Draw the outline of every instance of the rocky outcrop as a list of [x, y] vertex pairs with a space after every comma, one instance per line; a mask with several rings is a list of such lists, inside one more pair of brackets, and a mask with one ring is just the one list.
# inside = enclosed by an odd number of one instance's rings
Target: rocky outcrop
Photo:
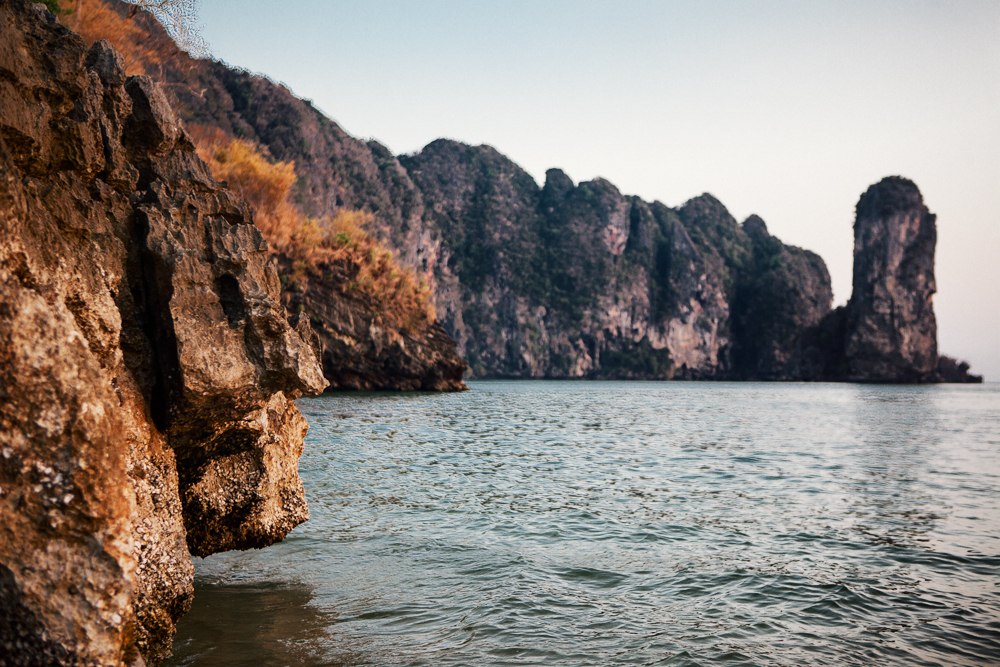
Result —
[[[562, 172], [550, 169], [542, 189], [519, 167], [490, 147], [473, 147], [440, 139], [415, 155], [400, 159], [420, 191], [431, 223], [442, 232], [446, 265], [439, 274], [455, 276], [457, 288], [438, 300], [445, 327], [452, 332], [476, 375], [547, 377], [696, 377], [710, 374], [727, 363], [718, 353], [725, 343], [726, 301], [722, 281], [710, 270], [679, 216], [668, 208], [623, 195], [611, 184], [601, 179], [576, 185]], [[681, 290], [671, 290], [671, 276], [684, 284]]]
[[970, 364], [966, 362], [957, 360], [951, 357], [939, 355], [936, 372], [933, 378], [929, 381], [933, 382], [950, 383], [982, 383], [984, 378], [980, 375], [970, 373]]
[[931, 299], [936, 290], [934, 267], [936, 236], [935, 217], [924, 204], [921, 194], [913, 182], [899, 177], [888, 177], [870, 187], [861, 197], [857, 205], [854, 227], [854, 259], [852, 296], [847, 306], [844, 356], [846, 380], [913, 382], [931, 378], [937, 367], [936, 322]]
[[934, 268], [936, 237], [936, 216], [929, 211], [917, 186], [908, 179], [892, 175], [873, 185], [859, 198], [854, 226], [854, 259], [852, 296], [846, 307], [836, 309], [804, 336], [811, 341], [811, 359], [825, 358], [822, 364], [806, 373], [806, 378], [843, 381], [901, 383], [950, 382], [982, 382], [982, 377], [969, 374], [969, 364], [938, 355], [936, 324], [932, 300], [936, 287]]
[[[263, 145], [275, 160], [294, 162], [298, 176], [295, 191], [296, 205], [311, 217], [331, 216], [341, 209], [362, 209], [374, 213], [368, 232], [389, 245], [403, 265], [420, 273], [432, 288], [438, 285], [432, 267], [437, 266], [440, 243], [435, 232], [425, 224], [421, 198], [398, 160], [382, 145], [356, 140], [306, 101], [295, 97], [286, 88], [267, 79], [209, 60], [195, 59], [180, 51], [156, 20], [144, 12], [134, 13], [131, 5], [112, 1], [107, 4], [144, 30], [143, 54], [155, 54], [156, 64], [148, 70], [161, 84], [176, 112], [188, 126], [205, 126]], [[301, 309], [313, 326], [323, 353], [323, 367], [331, 389], [415, 389], [451, 391], [466, 389], [462, 379], [467, 366], [448, 335], [437, 322], [401, 331], [380, 321], [383, 304], [350, 291], [352, 266], [324, 264], [310, 267], [307, 279], [283, 280], [285, 302], [297, 316]], [[279, 267], [287, 273], [293, 262], [282, 256]]]
[[146, 78], [125, 78], [119, 57], [104, 43], [87, 49], [80, 38], [63, 28], [39, 5], [12, 0], [0, 4], [0, 493], [0, 652], [6, 665], [155, 663], [167, 653], [175, 621], [189, 606], [193, 588], [191, 555], [262, 546], [278, 540], [308, 515], [296, 467], [306, 426], [291, 399], [320, 391], [325, 385], [306, 322], [292, 329], [281, 306], [278, 277], [244, 204], [211, 179], [159, 88]]
[[739, 280], [733, 298], [733, 371], [736, 378], [765, 380], [802, 379], [820, 374], [823, 367], [823, 358], [812, 346], [811, 330], [818, 325], [831, 309], [832, 293], [829, 275], [822, 259], [814, 253], [792, 246], [786, 246], [769, 234], [763, 220], [753, 215], [742, 224], [750, 242], [751, 254]]
[[[901, 182], [883, 182], [860, 209], [856, 293], [849, 308], [830, 311], [831, 286], [824, 262], [813, 253], [780, 243], [754, 215], [740, 226], [714, 197], [704, 194], [675, 209], [624, 195], [604, 179], [575, 184], [560, 170], [550, 170], [541, 188], [522, 168], [492, 148], [439, 139], [413, 155], [396, 157], [378, 143], [357, 141], [315, 108], [269, 80], [208, 61], [194, 60], [175, 50], [157, 68], [183, 118], [261, 142], [277, 159], [294, 161], [300, 174], [297, 201], [311, 215], [328, 215], [344, 207], [374, 212], [373, 232], [434, 287], [436, 311], [476, 376], [879, 380], [922, 381], [948, 374], [938, 374], [930, 296], [933, 292], [933, 220], [928, 224]], [[153, 40], [170, 40], [143, 16]]]
[[[437, 322], [423, 323], [413, 327], [402, 327], [383, 318], [382, 305], [369, 295], [352, 287], [357, 281], [358, 267], [347, 261], [322, 263], [311, 268], [299, 280], [283, 289], [283, 301], [288, 311], [296, 318], [307, 318], [321, 343], [323, 371], [331, 389], [345, 390], [460, 391], [467, 389], [463, 379], [467, 366], [457, 354], [455, 344]], [[291, 267], [285, 266], [286, 273], [292, 273]]]
[[[375, 214], [369, 230], [395, 251], [400, 261], [423, 275], [434, 291], [436, 312], [475, 376], [653, 378], [709, 378], [734, 376], [731, 306], [738, 281], [753, 253], [750, 239], [716, 199], [703, 195], [677, 210], [622, 194], [604, 180], [575, 184], [559, 170], [550, 170], [541, 189], [525, 171], [492, 148], [437, 140], [416, 155], [397, 158], [378, 143], [356, 140], [307, 102], [267, 79], [175, 51], [153, 21], [139, 15], [164, 60], [155, 68], [185, 122], [209, 125], [265, 145], [276, 159], [294, 162], [299, 176], [295, 200], [311, 216], [331, 215], [341, 208], [364, 209]], [[341, 297], [337, 270], [311, 279], [311, 295], [286, 294], [286, 302], [304, 308], [324, 342], [327, 377], [334, 386], [392, 387], [384, 368], [422, 365], [423, 354], [410, 358], [378, 357], [380, 351], [400, 352], [390, 342], [371, 345], [355, 335], [357, 323], [373, 320], [373, 313], [355, 309]], [[443, 351], [431, 376], [445, 376], [458, 363]], [[822, 271], [797, 283], [820, 290], [813, 300], [823, 301]], [[405, 350], [436, 349], [439, 333], [426, 341], [405, 345]]]

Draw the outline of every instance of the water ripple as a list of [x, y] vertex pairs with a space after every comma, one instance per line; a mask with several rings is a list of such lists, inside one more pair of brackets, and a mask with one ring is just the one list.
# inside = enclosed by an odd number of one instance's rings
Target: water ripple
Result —
[[[301, 465], [313, 517], [281, 545], [259, 552], [215, 556], [199, 564], [195, 612], [181, 627], [177, 664], [454, 665], [603, 665], [1000, 664], [1000, 388], [658, 383], [478, 382], [466, 395], [334, 395], [299, 402], [312, 428]], [[222, 633], [211, 629], [221, 600], [240, 609]], [[275, 641], [276, 649], [238, 638], [240, 628]]]

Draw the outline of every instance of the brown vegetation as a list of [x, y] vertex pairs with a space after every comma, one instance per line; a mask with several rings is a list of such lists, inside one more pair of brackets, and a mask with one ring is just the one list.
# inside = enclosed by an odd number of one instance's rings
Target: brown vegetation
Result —
[[421, 329], [435, 320], [429, 287], [410, 270], [402, 267], [391, 252], [365, 231], [373, 216], [369, 212], [341, 209], [334, 216], [317, 219], [305, 216], [291, 201], [291, 192], [296, 180], [294, 163], [269, 160], [260, 147], [246, 140], [232, 138], [216, 128], [193, 126], [190, 131], [200, 155], [217, 179], [225, 182], [248, 202], [254, 213], [255, 222], [276, 252], [291, 260], [292, 272], [284, 277], [287, 283], [306, 283], [311, 271], [337, 270], [347, 277], [341, 288], [345, 293], [357, 291], [368, 296], [381, 306], [380, 318], [388, 325], [407, 330]]
[[[191, 29], [192, 9], [190, 0], [139, 0], [129, 3], [111, 3], [104, 0], [46, 0], [47, 7], [66, 25], [78, 33], [90, 44], [106, 39], [122, 57], [127, 75], [148, 75], [163, 81], [161, 69], [167, 61], [175, 64], [181, 60], [176, 57], [183, 49], [200, 56], [205, 52], [204, 44], [198, 35]], [[148, 31], [139, 15], [140, 11], [154, 13], [173, 38], [159, 31]]]
[[109, 41], [123, 58], [126, 71], [128, 75], [149, 74], [154, 65], [162, 61], [162, 55], [150, 46], [150, 34], [134, 21], [120, 14], [102, 0], [65, 0], [60, 3], [62, 10], [59, 17], [66, 25], [81, 35], [89, 44], [103, 39]]
[[[420, 331], [436, 320], [428, 284], [409, 269], [403, 268], [389, 250], [366, 232], [373, 219], [371, 213], [344, 209], [321, 219], [306, 217], [290, 197], [297, 180], [294, 163], [275, 161], [257, 143], [235, 138], [215, 126], [188, 126], [188, 130], [217, 181], [225, 181], [249, 202], [256, 224], [289, 270], [282, 277], [285, 285], [293, 289], [307, 288], [310, 271], [342, 276], [341, 291], [346, 295], [371, 299], [381, 326], [402, 331]], [[166, 34], [152, 29], [135, 6], [103, 0], [53, 0], [59, 19], [91, 43], [105, 39], [122, 55], [127, 74], [145, 74], [165, 85], [183, 86], [187, 83], [165, 83], [165, 72], [195, 62], [180, 56], [181, 49]], [[176, 81], [185, 80], [175, 72], [171, 78]], [[182, 10], [187, 0], [176, 0]], [[183, 12], [177, 14], [183, 24]]]

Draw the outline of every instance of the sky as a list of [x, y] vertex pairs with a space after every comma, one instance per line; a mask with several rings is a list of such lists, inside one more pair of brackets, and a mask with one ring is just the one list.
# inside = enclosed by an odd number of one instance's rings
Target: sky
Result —
[[782, 241], [815, 251], [825, 259], [833, 281], [835, 305], [846, 302], [851, 292], [854, 206], [864, 189], [887, 175], [903, 175], [915, 181], [938, 220], [936, 309], [940, 352], [966, 359], [989, 380], [1000, 380], [1000, 3], [995, 0], [798, 2], [791, 0], [618, 0], [301, 0], [291, 3], [257, 0], [213, 0], [200, 3], [200, 29], [214, 57], [286, 84], [297, 95], [308, 99], [356, 137], [377, 139], [396, 153], [413, 153], [440, 136], [497, 148], [542, 182], [547, 168], [560, 167], [577, 182], [603, 176], [625, 193], [675, 206], [706, 191], [718, 197], [739, 221], [758, 213]]

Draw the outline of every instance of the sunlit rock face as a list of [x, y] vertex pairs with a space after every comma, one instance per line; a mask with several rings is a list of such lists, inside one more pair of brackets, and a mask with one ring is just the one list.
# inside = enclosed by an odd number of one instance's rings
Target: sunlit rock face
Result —
[[133, 664], [158, 661], [168, 650], [176, 619], [189, 607], [194, 580], [190, 554], [262, 546], [278, 540], [308, 515], [296, 466], [306, 427], [291, 399], [322, 390], [325, 383], [306, 323], [292, 329], [280, 304], [280, 286], [265, 245], [243, 203], [211, 179], [158, 86], [144, 78], [125, 78], [119, 57], [103, 42], [87, 50], [80, 38], [59, 26], [40, 4], [11, 0], [0, 4], [0, 528], [0, 651], [4, 664]]

